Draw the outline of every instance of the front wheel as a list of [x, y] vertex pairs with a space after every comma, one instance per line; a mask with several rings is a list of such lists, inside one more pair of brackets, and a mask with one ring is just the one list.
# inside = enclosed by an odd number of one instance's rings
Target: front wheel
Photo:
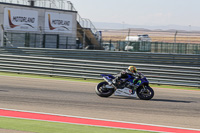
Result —
[[108, 88], [105, 86], [109, 84], [106, 82], [102, 82], [98, 84], [95, 89], [96, 94], [101, 97], [107, 97], [111, 96], [114, 92], [115, 91], [114, 88]]
[[138, 97], [142, 100], [149, 100], [153, 98], [154, 94], [154, 90], [149, 86], [142, 86], [137, 89], [137, 93]]

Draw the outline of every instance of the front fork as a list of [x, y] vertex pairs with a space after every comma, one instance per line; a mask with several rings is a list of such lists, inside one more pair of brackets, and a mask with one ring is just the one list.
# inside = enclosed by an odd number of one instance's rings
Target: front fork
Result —
[[149, 93], [149, 91], [147, 87], [148, 87], [148, 85], [144, 85], [143, 83], [142, 88], [144, 88], [140, 90], [140, 93], [145, 93], [145, 94]]

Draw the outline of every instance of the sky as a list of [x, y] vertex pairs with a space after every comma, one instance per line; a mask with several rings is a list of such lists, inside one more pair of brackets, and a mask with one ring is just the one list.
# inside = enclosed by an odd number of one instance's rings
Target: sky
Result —
[[89, 19], [93, 22], [99, 22], [118, 23], [134, 25], [146, 25], [151, 26], [172, 25], [176, 25], [192, 27], [193, 26], [200, 26], [200, 0], [70, 0], [73, 4], [75, 8], [81, 16], [83, 18], [87, 18]]

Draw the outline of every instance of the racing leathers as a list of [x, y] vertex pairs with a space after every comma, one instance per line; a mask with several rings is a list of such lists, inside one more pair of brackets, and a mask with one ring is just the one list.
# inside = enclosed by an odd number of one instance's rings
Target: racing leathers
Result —
[[141, 79], [143, 74], [139, 72], [134, 73], [133, 74], [130, 70], [127, 69], [123, 70], [119, 73], [115, 75], [116, 77], [113, 81], [113, 83], [116, 87], [121, 88], [122, 88], [122, 87], [124, 83], [122, 80], [118, 80], [121, 78], [128, 78], [128, 75], [130, 75], [134, 77], [133, 84], [133, 86], [129, 87], [133, 90], [136, 90], [140, 85], [141, 84], [141, 80], [139, 79]]

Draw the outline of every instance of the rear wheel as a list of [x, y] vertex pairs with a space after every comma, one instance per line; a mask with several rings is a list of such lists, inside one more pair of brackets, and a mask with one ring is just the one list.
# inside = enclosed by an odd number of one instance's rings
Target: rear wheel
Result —
[[153, 98], [154, 94], [154, 90], [149, 86], [142, 86], [137, 89], [137, 94], [140, 99], [145, 100], [149, 100]]
[[102, 82], [98, 84], [95, 89], [96, 94], [101, 97], [107, 97], [111, 96], [114, 92], [115, 91], [114, 88], [108, 88], [105, 86], [109, 84], [106, 82]]

